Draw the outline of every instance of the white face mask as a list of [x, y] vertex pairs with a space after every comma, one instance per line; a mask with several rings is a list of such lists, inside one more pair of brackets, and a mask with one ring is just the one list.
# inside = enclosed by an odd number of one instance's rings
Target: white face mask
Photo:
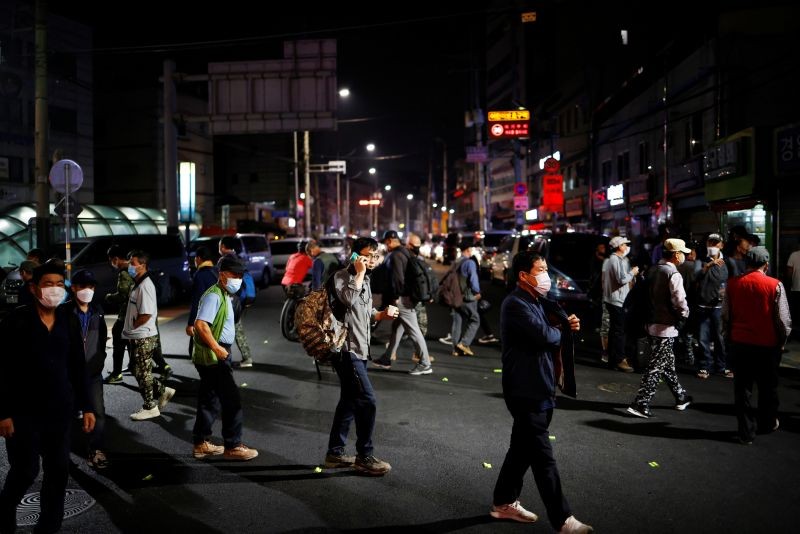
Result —
[[53, 287], [45, 287], [41, 289], [42, 297], [38, 301], [46, 308], [55, 308], [62, 302], [66, 294], [65, 288], [57, 286]]
[[89, 288], [83, 289], [76, 292], [76, 295], [79, 301], [85, 303], [89, 303], [92, 301], [94, 294], [94, 290]]
[[231, 278], [226, 281], [226, 290], [231, 294], [236, 294], [241, 287], [242, 283], [242, 279]]
[[710, 257], [715, 257], [719, 254], [720, 250], [718, 247], [707, 247], [708, 255]]
[[535, 276], [536, 281], [537, 285], [532, 288], [541, 296], [545, 296], [549, 291], [551, 287], [551, 280], [547, 272], [541, 272]]
[[630, 252], [630, 247], [626, 247], [626, 248], [623, 253], [623, 257], [628, 256], [628, 255]]

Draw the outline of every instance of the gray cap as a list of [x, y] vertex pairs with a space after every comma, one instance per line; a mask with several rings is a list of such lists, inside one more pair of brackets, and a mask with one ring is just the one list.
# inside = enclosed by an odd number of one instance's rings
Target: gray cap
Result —
[[748, 265], [755, 266], [760, 266], [765, 264], [769, 262], [770, 258], [768, 250], [762, 246], [753, 247], [746, 253], [745, 260]]

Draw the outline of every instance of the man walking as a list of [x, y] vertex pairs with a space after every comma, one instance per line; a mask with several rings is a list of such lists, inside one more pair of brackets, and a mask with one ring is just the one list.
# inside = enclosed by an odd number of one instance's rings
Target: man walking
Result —
[[[456, 262], [455, 269], [459, 277], [459, 281], [463, 297], [463, 304], [457, 308], [451, 308], [450, 312], [452, 321], [451, 328], [451, 338], [453, 345], [453, 356], [475, 356], [470, 347], [480, 325], [480, 318], [478, 310], [478, 302], [481, 298], [479, 281], [476, 263], [471, 260], [473, 246], [463, 241], [460, 246], [462, 253], [461, 258]], [[465, 328], [462, 323], [466, 322]]]
[[399, 311], [399, 318], [393, 322], [388, 346], [384, 354], [380, 359], [373, 361], [375, 367], [387, 370], [391, 368], [391, 356], [395, 354], [403, 335], [406, 331], [419, 352], [420, 361], [408, 372], [413, 376], [432, 374], [432, 368], [426, 342], [419, 326], [415, 309], [416, 304], [411, 299], [406, 283], [406, 277], [409, 261], [414, 261], [409, 250], [401, 245], [398, 235], [395, 231], [391, 230], [384, 233], [384, 241], [389, 251], [385, 260], [389, 275], [389, 282], [387, 292], [383, 296], [382, 304], [396, 306]]
[[96, 421], [93, 431], [89, 434], [88, 459], [94, 469], [103, 469], [109, 466], [105, 451], [104, 440], [105, 416], [102, 373], [106, 357], [107, 326], [102, 308], [93, 301], [97, 280], [90, 270], [80, 270], [72, 275], [71, 284], [72, 300], [62, 305], [67, 311], [73, 328], [81, 333], [85, 357], [87, 378]]
[[312, 276], [311, 289], [313, 290], [321, 288], [333, 273], [341, 267], [338, 259], [334, 254], [327, 252], [323, 252], [317, 241], [311, 241], [307, 247], [308, 253], [313, 259], [312, 268]]
[[[335, 296], [346, 309], [344, 323], [347, 328], [347, 335], [341, 352], [332, 355], [332, 362], [340, 382], [341, 390], [331, 429], [325, 463], [326, 468], [351, 467], [367, 475], [382, 476], [392, 470], [390, 465], [374, 456], [372, 437], [375, 425], [376, 411], [376, 399], [367, 372], [372, 321], [395, 319], [399, 313], [393, 305], [379, 312], [373, 307], [369, 273], [376, 266], [381, 256], [377, 253], [378, 243], [372, 238], [361, 237], [355, 240], [352, 249], [358, 256], [346, 269], [339, 270], [334, 276], [334, 286]], [[357, 438], [356, 443], [357, 456], [345, 456], [345, 447], [350, 425], [355, 420]]]
[[16, 507], [38, 475], [41, 463], [44, 473], [40, 498], [41, 512], [34, 532], [51, 533], [60, 530], [64, 513], [64, 500], [70, 465], [70, 430], [76, 411], [82, 410], [83, 431], [87, 433], [94, 429], [95, 417], [86, 381], [85, 364], [81, 332], [71, 324], [65, 309], [57, 309], [65, 295], [63, 262], [49, 261], [33, 269], [32, 288], [36, 303], [16, 308], [0, 324], [0, 333], [4, 345], [0, 357], [2, 368], [0, 375], [0, 437], [5, 438], [9, 469], [0, 497], [0, 532], [11, 533], [16, 530]]
[[129, 340], [130, 344], [134, 375], [139, 386], [140, 394], [144, 401], [142, 409], [130, 415], [132, 420], [139, 421], [157, 417], [175, 393], [174, 389], [164, 385], [162, 379], [152, 377], [152, 355], [159, 345], [158, 332], [156, 326], [158, 312], [155, 286], [150, 278], [148, 271], [149, 255], [141, 250], [133, 250], [128, 255], [128, 272], [134, 280], [134, 285], [131, 290], [125, 317], [125, 323], [121, 338]]
[[646, 418], [653, 417], [649, 407], [662, 375], [675, 399], [675, 409], [683, 411], [691, 404], [692, 400], [680, 383], [675, 369], [674, 340], [679, 335], [679, 324], [689, 316], [689, 310], [681, 275], [676, 268], [685, 260], [685, 254], [690, 252], [682, 239], [667, 239], [663, 246], [663, 258], [652, 268], [649, 289], [650, 299], [653, 307], [651, 319], [646, 326], [651, 350], [651, 358], [641, 380], [638, 392], [632, 404], [628, 407], [627, 412], [637, 417]]
[[[544, 298], [551, 286], [546, 260], [535, 252], [523, 251], [513, 258], [512, 275], [517, 287], [504, 299], [501, 308], [501, 329], [503, 370], [502, 377], [503, 396], [513, 420], [510, 445], [495, 487], [490, 515], [495, 518], [530, 523], [538, 519], [537, 515], [523, 508], [519, 500], [525, 473], [531, 468], [552, 528], [561, 533], [590, 533], [593, 528], [578, 521], [573, 515], [562, 491], [561, 482], [549, 435], [549, 427], [555, 405], [555, 390], [556, 386], [553, 352], [560, 348], [562, 332], [559, 328], [550, 325], [540, 299]], [[566, 317], [571, 331], [580, 331], [580, 320], [574, 314]]]
[[193, 347], [193, 337], [195, 334], [194, 323], [196, 319], [200, 301], [201, 298], [210, 287], [217, 283], [217, 275], [211, 251], [205, 247], [200, 247], [196, 250], [194, 259], [196, 268], [192, 283], [191, 307], [185, 332], [190, 337], [189, 348], [189, 354], [191, 358]]
[[134, 285], [134, 281], [128, 270], [127, 252], [118, 245], [112, 245], [107, 252], [109, 263], [117, 272], [116, 291], [105, 296], [105, 303], [118, 306], [118, 314], [112, 329], [113, 350], [112, 357], [112, 370], [105, 379], [107, 384], [116, 384], [123, 382], [123, 360], [126, 348], [129, 348], [129, 360], [132, 360], [128, 341], [122, 338], [122, 332], [124, 327], [130, 292]]
[[633, 368], [629, 363], [625, 354], [626, 339], [625, 326], [626, 320], [623, 306], [631, 285], [639, 271], [638, 267], [631, 268], [627, 256], [630, 251], [629, 240], [619, 235], [610, 240], [609, 245], [612, 252], [607, 261], [603, 263], [602, 281], [603, 285], [603, 302], [609, 316], [608, 347], [608, 368], [626, 372], [634, 372]]
[[[243, 461], [250, 460], [258, 456], [258, 452], [242, 443], [242, 432], [243, 416], [239, 389], [233, 378], [230, 350], [235, 338], [232, 298], [240, 289], [246, 267], [241, 261], [230, 256], [223, 256], [218, 263], [218, 282], [206, 290], [200, 301], [194, 328], [195, 332], [192, 359], [200, 377], [197, 414], [193, 432], [193, 456], [197, 459], [223, 454], [225, 459]], [[213, 425], [217, 415], [221, 405], [223, 446], [214, 445], [210, 440]]]
[[[751, 444], [757, 433], [771, 433], [779, 428], [777, 413], [779, 402], [777, 394], [778, 374], [782, 350], [792, 328], [785, 288], [781, 282], [767, 275], [770, 257], [766, 248], [758, 246], [749, 249], [745, 256], [746, 270], [742, 276], [729, 280], [723, 303], [722, 316], [730, 342], [730, 353], [734, 370], [734, 392], [738, 429], [738, 440], [743, 444]], [[757, 415], [753, 410], [751, 402], [752, 390], [755, 382], [759, 393]]]

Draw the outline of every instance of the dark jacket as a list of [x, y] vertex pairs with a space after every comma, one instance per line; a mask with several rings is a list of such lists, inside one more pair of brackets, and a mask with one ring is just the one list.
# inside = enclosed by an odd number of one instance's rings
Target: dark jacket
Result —
[[59, 426], [67, 425], [74, 417], [76, 409], [93, 412], [88, 387], [83, 346], [80, 330], [75, 328], [64, 308], [57, 308], [55, 323], [49, 332], [39, 317], [35, 306], [22, 306], [11, 312], [0, 324], [0, 335], [4, 345], [0, 355], [0, 419], [19, 417], [31, 418], [41, 423]]
[[549, 324], [543, 306], [538, 300], [522, 289], [517, 288], [504, 299], [501, 308], [501, 317], [500, 322], [502, 346], [502, 375], [503, 393], [506, 398], [523, 399], [531, 403], [534, 409], [541, 411], [553, 408], [555, 404], [556, 383], [552, 351], [557, 350], [561, 342], [561, 331]]
[[318, 289], [322, 287], [328, 279], [334, 273], [340, 268], [340, 264], [338, 258], [333, 254], [325, 252], [321, 252], [313, 261], [312, 266], [312, 289]]
[[90, 318], [87, 331], [84, 336], [77, 304], [73, 299], [63, 304], [58, 308], [64, 308], [68, 313], [72, 329], [76, 329], [81, 335], [83, 342], [87, 376], [91, 378], [102, 374], [105, 362], [106, 355], [107, 327], [102, 307], [93, 302], [89, 304]]
[[197, 316], [200, 299], [207, 289], [216, 284], [218, 279], [218, 274], [216, 268], [212, 266], [203, 266], [196, 271], [193, 278], [191, 302], [191, 307], [188, 319], [188, 326], [193, 326]]
[[408, 292], [405, 287], [405, 275], [411, 255], [409, 250], [401, 246], [390, 252], [385, 261], [387, 265], [389, 275], [388, 294], [383, 295], [383, 302], [392, 303], [401, 296], [408, 296]]
[[[714, 265], [703, 274], [702, 268], [697, 274], [697, 304], [706, 307], [721, 307], [723, 293], [721, 291], [725, 286], [729, 277], [728, 266], [724, 263], [721, 265]], [[711, 263], [712, 259], [708, 257], [703, 260], [703, 264]]]
[[118, 271], [117, 280], [116, 292], [105, 295], [105, 302], [109, 304], [117, 305], [119, 309], [117, 321], [124, 321], [127, 311], [127, 307], [129, 299], [130, 293], [135, 284], [133, 277], [124, 269]]

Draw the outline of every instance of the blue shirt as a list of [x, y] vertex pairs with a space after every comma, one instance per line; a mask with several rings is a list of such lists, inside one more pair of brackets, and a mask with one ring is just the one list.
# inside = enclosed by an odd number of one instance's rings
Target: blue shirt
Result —
[[459, 274], [465, 278], [468, 286], [474, 294], [480, 294], [480, 285], [475, 261], [470, 258], [464, 259], [459, 267]]
[[[220, 306], [219, 296], [214, 293], [207, 293], [200, 301], [197, 315], [197, 319], [206, 322], [210, 325], [213, 323]], [[232, 345], [235, 340], [235, 335], [234, 316], [231, 297], [225, 298], [227, 309], [226, 319], [220, 337], [217, 341], [219, 344]]]

